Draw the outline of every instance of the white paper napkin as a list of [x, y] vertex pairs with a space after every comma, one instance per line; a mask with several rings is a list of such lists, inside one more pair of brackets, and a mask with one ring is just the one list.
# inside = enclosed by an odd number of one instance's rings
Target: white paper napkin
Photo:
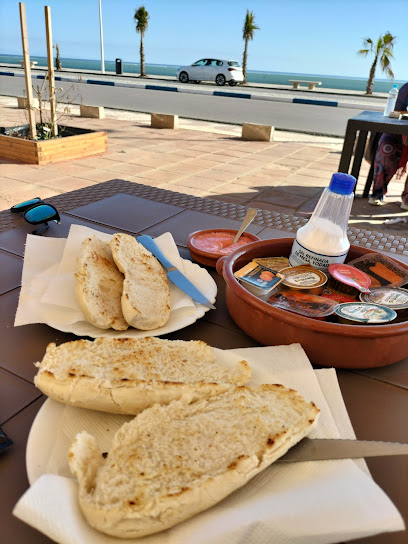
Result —
[[[102, 240], [109, 241], [113, 236], [78, 224], [72, 225], [67, 239], [44, 238], [31, 235], [27, 235], [22, 280], [22, 286], [14, 325], [18, 326], [31, 323], [45, 323], [60, 330], [90, 337], [107, 336], [140, 336], [164, 334], [190, 324], [205, 313], [206, 309], [202, 306], [197, 304], [186, 294], [169, 281], [171, 310], [169, 320], [164, 327], [150, 331], [140, 331], [130, 328], [126, 331], [101, 330], [86, 322], [75, 297], [75, 279], [76, 261], [83, 240], [94, 234]], [[177, 247], [171, 234], [165, 233], [154, 240], [170, 261], [186, 276], [193, 270], [189, 278], [212, 302], [215, 300], [216, 286], [214, 281], [205, 269], [181, 259]]]
[[[384, 532], [404, 530], [403, 520], [393, 504], [367, 473], [350, 460], [305, 463], [276, 464], [266, 469], [247, 484], [210, 509], [162, 533], [139, 539], [127, 540], [132, 544], [191, 544], [268, 544], [275, 542], [282, 544], [329, 544]], [[73, 479], [61, 476], [66, 470], [66, 460], [61, 454], [64, 439], [69, 443], [72, 434], [93, 424], [92, 433], [98, 438], [100, 431], [93, 418], [113, 417], [90, 411], [65, 407], [48, 464], [56, 473], [42, 475], [21, 498], [13, 512], [16, 516], [62, 544], [116, 544], [120, 541], [89, 528], [79, 509], [77, 498], [77, 484]], [[302, 348], [298, 345], [231, 350], [227, 352], [246, 359], [253, 369], [252, 383], [280, 383], [298, 390], [306, 399], [314, 401], [321, 411], [319, 424], [311, 436], [331, 438], [342, 437], [353, 438], [354, 434], [342, 400], [334, 369], [325, 369], [314, 372]]]

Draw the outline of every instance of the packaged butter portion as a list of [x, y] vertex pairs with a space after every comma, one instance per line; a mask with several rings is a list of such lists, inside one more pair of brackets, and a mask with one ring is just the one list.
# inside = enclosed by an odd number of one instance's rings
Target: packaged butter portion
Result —
[[350, 265], [341, 263], [330, 264], [328, 270], [332, 277], [339, 282], [344, 286], [349, 286], [361, 292], [365, 293], [369, 293], [370, 291], [371, 280], [369, 276], [359, 269]]
[[396, 310], [408, 309], [408, 289], [389, 287], [383, 287], [381, 288], [374, 289], [369, 293], [360, 293], [360, 300], [363, 302], [367, 302], [381, 305]]
[[256, 263], [274, 272], [279, 272], [285, 268], [290, 267], [289, 258], [281, 256], [283, 257], [273, 257], [259, 258], [253, 259]]
[[329, 280], [327, 284], [323, 288], [320, 294], [320, 296], [324, 297], [331, 300], [335, 301], [338, 303], [353, 302], [357, 300], [357, 295], [359, 294], [359, 291], [355, 290], [356, 296], [351, 296], [350, 294], [346, 294], [332, 287]]
[[310, 294], [319, 295], [327, 281], [327, 277], [325, 273], [309, 265], [301, 265], [282, 269], [281, 272], [285, 277], [282, 283], [291, 289], [302, 290]]
[[386, 287], [390, 286], [397, 287], [401, 286], [408, 282], [408, 271], [390, 258], [380, 253], [373, 253], [371, 254], [367, 254], [354, 260], [349, 262], [348, 264], [359, 269], [369, 276], [371, 280], [371, 288]]
[[333, 313], [338, 304], [336, 301], [330, 300], [320, 296], [309, 294], [299, 291], [284, 289], [272, 295], [268, 300], [269, 304], [310, 318], [318, 318], [325, 317]]
[[385, 306], [374, 304], [359, 302], [355, 302], [353, 303], [346, 303], [338, 305], [335, 312], [339, 318], [340, 323], [351, 324], [355, 322], [362, 324], [384, 324], [388, 323], [397, 317], [397, 313], [392, 309]]
[[249, 291], [257, 296], [263, 296], [269, 294], [285, 277], [279, 273], [276, 274], [270, 270], [258, 264], [254, 261], [252, 261], [242, 268], [234, 273], [234, 276], [240, 281], [245, 284], [245, 286]]

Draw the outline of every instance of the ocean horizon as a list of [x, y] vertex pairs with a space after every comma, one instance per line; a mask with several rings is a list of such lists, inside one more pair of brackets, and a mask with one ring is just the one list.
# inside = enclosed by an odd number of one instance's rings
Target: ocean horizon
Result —
[[[312, 74], [297, 72], [274, 72], [259, 70], [247, 70], [247, 81], [250, 83], [258, 83], [282, 85], [289, 85], [288, 79], [303, 78], [321, 81], [322, 85], [318, 89], [326, 88], [331, 89], [358, 91], [365, 91], [368, 77], [338, 76], [332, 75]], [[101, 64], [101, 60], [61, 58], [62, 67], [66, 69], [100, 71]], [[146, 75], [175, 77], [179, 65], [173, 65], [146, 63]], [[374, 81], [373, 92], [387, 93], [394, 83], [401, 87], [406, 81], [377, 78]], [[140, 73], [140, 63], [136, 63], [125, 61], [121, 59], [123, 72], [125, 74], [136, 74]], [[0, 54], [0, 64], [14, 64], [19, 65], [23, 55], [10, 55]], [[115, 73], [116, 69], [116, 60], [105, 60], [105, 72]], [[36, 61], [38, 67], [47, 66], [47, 58], [39, 56], [31, 56], [31, 61]]]

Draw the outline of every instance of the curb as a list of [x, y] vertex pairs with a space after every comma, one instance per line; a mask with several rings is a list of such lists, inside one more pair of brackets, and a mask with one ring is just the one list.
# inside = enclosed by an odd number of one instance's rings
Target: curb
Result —
[[[334, 107], [363, 110], [367, 109], [373, 111], [383, 111], [383, 106], [368, 105], [353, 103], [314, 99], [279, 97], [248, 93], [221, 91], [215, 91], [203, 89], [182, 89], [178, 87], [157, 85], [153, 84], [145, 84], [117, 82], [107, 80], [83, 79], [80, 77], [69, 77], [55, 76], [55, 81], [61, 81], [75, 83], [79, 83], [130, 88], [136, 88], [146, 90], [150, 90], [182, 93], [203, 95], [223, 97], [258, 100], [278, 102], [298, 104], [313, 105], [328, 107]], [[24, 73], [0, 71], [0, 76], [4, 76], [25, 77]], [[45, 79], [45, 75], [32, 75], [32, 79]]]

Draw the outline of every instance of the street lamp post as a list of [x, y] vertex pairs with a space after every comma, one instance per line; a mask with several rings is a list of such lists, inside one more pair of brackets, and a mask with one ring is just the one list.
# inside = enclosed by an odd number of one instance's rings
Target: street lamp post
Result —
[[104, 51], [103, 40], [103, 36], [102, 15], [102, 11], [101, 0], [99, 0], [99, 18], [100, 34], [100, 38], [101, 58], [101, 73], [105, 73]]

